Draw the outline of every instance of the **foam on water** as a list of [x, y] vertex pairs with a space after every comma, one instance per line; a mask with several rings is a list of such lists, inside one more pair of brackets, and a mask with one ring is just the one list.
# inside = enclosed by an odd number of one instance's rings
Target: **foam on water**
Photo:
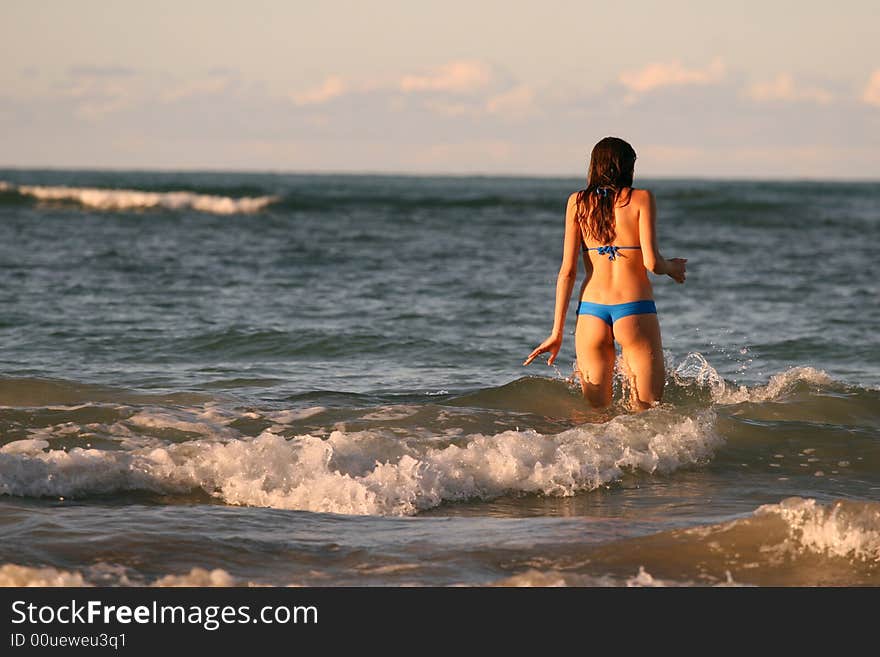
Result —
[[[88, 587], [105, 584], [105, 581], [93, 582], [79, 571], [69, 571], [52, 567], [30, 567], [7, 563], [0, 566], [0, 587]], [[160, 577], [147, 585], [153, 587], [211, 587], [252, 586], [252, 583], [238, 580], [222, 569], [209, 570], [195, 566], [190, 572], [183, 574], [171, 574]], [[139, 582], [133, 582], [123, 574], [115, 578], [113, 584], [123, 586], [137, 586]], [[99, 579], [106, 580], [106, 574]]]
[[772, 376], [766, 385], [749, 388], [745, 386], [736, 386], [726, 381], [701, 353], [694, 352], [687, 355], [673, 370], [673, 380], [677, 385], [685, 387], [695, 386], [706, 389], [711, 392], [713, 402], [720, 404], [733, 404], [745, 402], [759, 402], [775, 400], [799, 383], [805, 383], [818, 386], [825, 386], [835, 383], [826, 372], [807, 366], [794, 367]]
[[70, 497], [129, 490], [143, 490], [172, 494], [200, 489], [230, 504], [351, 514], [408, 515], [454, 500], [495, 498], [507, 493], [532, 493], [566, 496], [614, 483], [627, 471], [667, 473], [705, 461], [721, 441], [714, 431], [711, 411], [690, 418], [661, 408], [638, 415], [620, 416], [604, 424], [584, 425], [551, 436], [532, 431], [507, 431], [493, 435], [473, 434], [445, 446], [402, 440], [394, 433], [372, 430], [357, 432], [333, 431], [327, 440], [307, 434], [286, 438], [269, 429], [254, 438], [214, 438], [110, 451], [80, 448], [47, 450], [47, 440], [11, 442], [0, 454], [0, 495]]
[[[490, 583], [494, 587], [652, 587], [706, 586], [706, 583], [655, 578], [641, 566], [637, 573], [631, 577], [595, 576], [555, 571], [541, 571], [533, 569]], [[0, 566], [0, 587], [88, 587], [106, 584], [106, 574], [97, 582], [90, 581], [89, 577], [78, 571], [69, 571], [52, 567], [35, 568], [8, 563]], [[195, 566], [188, 573], [163, 575], [151, 582], [132, 581], [124, 574], [118, 576], [111, 584], [123, 586], [175, 587], [218, 587], [265, 586], [257, 583], [236, 578], [224, 569], [210, 570]], [[727, 580], [712, 586], [739, 586], [728, 573]], [[297, 586], [293, 583], [283, 583], [284, 586]], [[409, 566], [403, 569], [413, 569]]]
[[[302, 435], [295, 424], [326, 411], [326, 407], [266, 411], [238, 410], [210, 401], [200, 407], [162, 406], [116, 407], [108, 424], [65, 422], [28, 428], [25, 435], [0, 447], [0, 494], [35, 497], [75, 497], [140, 490], [172, 495], [202, 491], [230, 504], [350, 514], [411, 515], [450, 501], [496, 498], [506, 494], [537, 494], [567, 496], [615, 483], [627, 472], [670, 472], [707, 461], [722, 442], [715, 429], [714, 405], [685, 412], [666, 405], [641, 414], [618, 416], [607, 422], [583, 424], [559, 433], [543, 433], [530, 429], [470, 434], [455, 427], [411, 428], [384, 425], [411, 416], [416, 406], [377, 406], [359, 418], [382, 424], [359, 431], [346, 430], [343, 422]], [[676, 371], [676, 385], [709, 388], [716, 404], [774, 401], [800, 384], [825, 385], [834, 382], [824, 373], [805, 366], [774, 375], [766, 385], [732, 391], [702, 356], [691, 354], [688, 365]], [[235, 423], [242, 420], [267, 422], [254, 428], [255, 436], [243, 435]], [[111, 440], [99, 449], [90, 448], [95, 439]]]
[[0, 565], [0, 587], [76, 587], [91, 586], [79, 572], [71, 572], [49, 567], [39, 568], [8, 564]]
[[808, 551], [829, 556], [849, 558], [865, 562], [880, 563], [880, 504], [839, 501], [831, 505], [819, 505], [816, 500], [793, 497], [776, 504], [762, 506], [755, 512], [755, 516], [777, 516], [785, 522], [788, 528], [788, 540], [780, 547], [797, 551]]
[[533, 569], [524, 572], [495, 582], [491, 586], [530, 587], [619, 587], [642, 588], [687, 587], [698, 586], [729, 587], [738, 587], [743, 585], [735, 582], [730, 573], [726, 573], [726, 580], [709, 584], [705, 582], [683, 581], [656, 578], [648, 572], [643, 567], [639, 567], [638, 573], [630, 577], [598, 576], [556, 571], [544, 571]]
[[153, 209], [157, 208], [174, 210], [189, 209], [216, 214], [256, 213], [278, 200], [276, 196], [245, 197], [237, 198], [225, 196], [202, 194], [190, 191], [156, 192], [128, 189], [97, 188], [56, 186], [13, 185], [0, 181], [0, 191], [12, 191], [41, 200], [54, 201], [72, 201], [94, 209], [104, 210]]

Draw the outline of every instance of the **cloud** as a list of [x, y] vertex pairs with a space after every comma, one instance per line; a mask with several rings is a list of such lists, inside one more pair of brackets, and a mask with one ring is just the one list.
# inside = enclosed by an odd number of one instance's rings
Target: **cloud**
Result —
[[485, 109], [488, 113], [519, 118], [526, 117], [534, 112], [535, 91], [527, 85], [521, 84], [508, 90], [493, 96], [486, 101]]
[[436, 114], [447, 117], [468, 117], [472, 119], [491, 118], [524, 119], [536, 113], [535, 98], [536, 94], [532, 88], [524, 84], [520, 84], [513, 87], [489, 94], [479, 94], [475, 96], [465, 96], [444, 94], [439, 96], [433, 95], [423, 100], [420, 106]]
[[[603, 135], [618, 134], [632, 142], [640, 154], [639, 175], [848, 175], [880, 175], [875, 155], [880, 137], [876, 128], [880, 98], [880, 71], [873, 72], [867, 86], [858, 85], [846, 93], [843, 83], [822, 82], [834, 102], [777, 102], [789, 98], [815, 101], [821, 98], [800, 78], [774, 74], [744, 83], [741, 70], [726, 70], [717, 59], [692, 68], [677, 64], [654, 64], [597, 85], [558, 85], [524, 79], [486, 62], [454, 60], [431, 70], [387, 70], [368, 80], [339, 70], [300, 88], [278, 89], [234, 70], [204, 70], [192, 73], [139, 70], [131, 75], [112, 75], [82, 67], [56, 80], [46, 73], [14, 89], [0, 90], [0, 132], [8, 136], [2, 155], [9, 164], [195, 167], [274, 167], [286, 169], [568, 173], [582, 174], [590, 145]], [[846, 164], [843, 151], [826, 161], [820, 156], [852, 148], [852, 163]], [[626, 103], [626, 95], [650, 98], [650, 102]], [[756, 102], [750, 93], [774, 102]]]
[[324, 82], [318, 87], [302, 92], [291, 94], [291, 98], [296, 105], [300, 106], [322, 104], [345, 93], [348, 89], [348, 86], [340, 76], [333, 75], [326, 78]]
[[713, 84], [724, 78], [725, 67], [720, 58], [715, 58], [706, 67], [689, 69], [685, 67], [678, 61], [663, 63], [652, 63], [637, 71], [624, 71], [618, 76], [618, 81], [632, 93], [645, 93], [661, 87], [673, 86]]
[[161, 99], [166, 102], [172, 102], [198, 96], [222, 94], [230, 88], [236, 77], [236, 73], [223, 69], [217, 69], [202, 77], [184, 81], [165, 88], [161, 94]]
[[91, 121], [97, 121], [110, 114], [118, 112], [134, 105], [136, 98], [136, 84], [133, 77], [127, 73], [123, 75], [108, 74], [102, 69], [94, 70], [90, 67], [82, 67], [68, 71], [68, 80], [59, 87], [59, 94], [74, 101], [74, 115], [79, 118]]
[[792, 76], [787, 73], [781, 73], [771, 80], [755, 83], [746, 90], [746, 95], [753, 100], [760, 102], [772, 102], [776, 101], [789, 102], [803, 101], [824, 104], [830, 103], [833, 99], [833, 95], [826, 90], [819, 87], [804, 86], [800, 87], [796, 85]]
[[872, 74], [862, 94], [862, 101], [867, 104], [880, 107], [880, 69], [876, 69]]
[[404, 75], [399, 82], [399, 89], [405, 92], [416, 92], [425, 91], [432, 92], [465, 93], [471, 92], [487, 87], [492, 77], [488, 66], [480, 62], [474, 61], [460, 60], [450, 62], [441, 66], [429, 73]]
[[67, 69], [69, 77], [128, 77], [136, 74], [136, 70], [128, 67], [112, 66], [75, 66]]

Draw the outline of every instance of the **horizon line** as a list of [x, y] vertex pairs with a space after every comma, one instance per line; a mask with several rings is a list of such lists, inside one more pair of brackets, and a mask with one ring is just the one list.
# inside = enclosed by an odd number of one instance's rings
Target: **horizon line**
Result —
[[[191, 173], [271, 175], [377, 177], [450, 178], [568, 179], [585, 178], [584, 174], [494, 172], [477, 171], [439, 171], [433, 172], [421, 171], [377, 170], [298, 170], [250, 168], [237, 169], [229, 168], [163, 167], [69, 166], [29, 166], [0, 164], [0, 170], [44, 172], [49, 171], [65, 172], [140, 173]], [[880, 177], [822, 177], [811, 175], [795, 174], [784, 176], [714, 175], [693, 174], [665, 175], [642, 175], [645, 180], [667, 181], [762, 182], [824, 182], [847, 183], [880, 183]]]

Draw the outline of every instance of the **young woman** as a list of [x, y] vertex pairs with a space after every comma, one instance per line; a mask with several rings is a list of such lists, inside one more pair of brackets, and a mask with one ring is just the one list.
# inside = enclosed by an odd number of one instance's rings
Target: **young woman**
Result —
[[686, 258], [663, 259], [657, 246], [655, 201], [650, 191], [632, 188], [636, 153], [626, 141], [613, 137], [606, 137], [597, 143], [591, 153], [587, 189], [571, 194], [568, 200], [562, 263], [557, 281], [554, 325], [550, 336], [531, 353], [522, 365], [528, 365], [540, 354], [550, 352], [548, 364], [552, 365], [561, 347], [566, 314], [577, 272], [578, 251], [582, 251], [587, 276], [580, 291], [576, 332], [577, 366], [584, 396], [593, 407], [603, 407], [611, 404], [614, 363], [616, 359], [615, 340], [621, 345], [625, 370], [630, 378], [633, 409], [642, 410], [659, 403], [662, 397], [665, 375], [660, 329], [650, 281], [646, 272], [669, 276], [679, 283], [685, 281]]

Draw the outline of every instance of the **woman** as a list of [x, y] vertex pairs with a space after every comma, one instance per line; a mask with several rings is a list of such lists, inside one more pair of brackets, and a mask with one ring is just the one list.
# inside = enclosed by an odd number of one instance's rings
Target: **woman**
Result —
[[686, 258], [663, 259], [657, 246], [655, 201], [650, 191], [632, 187], [636, 153], [626, 141], [607, 136], [596, 144], [591, 154], [587, 189], [571, 194], [567, 205], [563, 258], [557, 281], [554, 326], [550, 336], [533, 351], [522, 365], [528, 365], [540, 354], [550, 352], [548, 364], [552, 365], [561, 347], [566, 314], [577, 272], [577, 255], [582, 250], [587, 275], [581, 289], [575, 338], [578, 370], [584, 395], [593, 407], [605, 407], [611, 403], [616, 340], [622, 348], [624, 366], [630, 379], [633, 409], [642, 410], [661, 402], [665, 378], [665, 372], [660, 330], [648, 272], [669, 276], [679, 283], [685, 281]]

